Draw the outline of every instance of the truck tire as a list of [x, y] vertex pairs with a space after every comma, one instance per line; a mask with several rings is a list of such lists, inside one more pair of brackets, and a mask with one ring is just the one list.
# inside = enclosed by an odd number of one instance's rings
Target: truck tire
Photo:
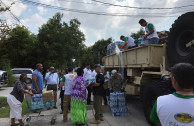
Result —
[[182, 15], [176, 20], [172, 26], [168, 35], [168, 37], [167, 48], [166, 48], [168, 59], [171, 65], [173, 65], [177, 63], [184, 62], [190, 63], [194, 65], [194, 45], [190, 46], [191, 47], [186, 47], [186, 44], [194, 40], [194, 12], [189, 12]]
[[162, 89], [159, 84], [159, 81], [152, 81], [148, 83], [143, 85], [142, 96], [143, 107], [145, 118], [146, 116], [146, 119], [151, 126], [156, 126], [151, 122], [150, 118], [150, 114], [153, 106], [155, 102], [159, 96], [163, 95]]

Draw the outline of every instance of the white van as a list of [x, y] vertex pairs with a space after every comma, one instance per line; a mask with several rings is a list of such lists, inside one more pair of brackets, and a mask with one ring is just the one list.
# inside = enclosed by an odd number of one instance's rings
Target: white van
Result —
[[27, 78], [26, 83], [28, 84], [32, 83], [32, 77], [33, 69], [29, 68], [13, 68], [12, 71], [13, 71], [13, 75], [16, 80], [18, 80], [21, 74], [27, 74]]

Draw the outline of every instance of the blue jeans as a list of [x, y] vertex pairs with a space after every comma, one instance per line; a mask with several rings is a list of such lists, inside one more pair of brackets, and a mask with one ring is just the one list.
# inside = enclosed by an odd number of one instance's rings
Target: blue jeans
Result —
[[148, 44], [158, 44], [159, 39], [157, 38], [152, 38], [148, 39]]

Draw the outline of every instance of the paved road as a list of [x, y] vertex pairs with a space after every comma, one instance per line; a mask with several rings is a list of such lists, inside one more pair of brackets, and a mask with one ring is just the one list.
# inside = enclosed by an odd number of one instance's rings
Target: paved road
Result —
[[[94, 111], [92, 106], [87, 106], [87, 121], [89, 126], [149, 126], [146, 121], [143, 114], [141, 103], [137, 97], [132, 97], [132, 96], [128, 98], [128, 106], [131, 112], [131, 114], [127, 117], [112, 117], [110, 110], [110, 109], [107, 105], [105, 108], [105, 114], [104, 112], [105, 121], [98, 125], [93, 125], [89, 124], [90, 120], [93, 119], [94, 116], [93, 115]], [[68, 126], [75, 126], [74, 123], [71, 122], [65, 123], [62, 122], [62, 115], [58, 113], [60, 113], [60, 107], [58, 107], [58, 109], [47, 110], [42, 112], [42, 114], [47, 115], [54, 114], [57, 116], [57, 120], [56, 121], [55, 126], [61, 126], [65, 125]], [[40, 121], [36, 122], [30, 123], [30, 126], [43, 126], [45, 125], [50, 126], [50, 122], [48, 121]], [[0, 96], [7, 96], [10, 92], [13, 89], [11, 88], [3, 88], [1, 89], [0, 90]], [[1, 126], [8, 126], [10, 123], [8, 118], [0, 118], [0, 120]], [[58, 102], [58, 106], [60, 106], [60, 102]]]

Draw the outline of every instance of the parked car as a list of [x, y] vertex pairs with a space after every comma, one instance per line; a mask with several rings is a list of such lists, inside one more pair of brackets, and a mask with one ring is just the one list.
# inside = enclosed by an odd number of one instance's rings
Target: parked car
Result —
[[7, 86], [8, 82], [8, 75], [6, 71], [1, 71], [0, 69], [0, 87]]
[[26, 83], [29, 84], [32, 82], [32, 77], [33, 69], [29, 68], [14, 68], [12, 69], [14, 78], [17, 80], [19, 79], [20, 75], [24, 73], [27, 74], [27, 79]]

